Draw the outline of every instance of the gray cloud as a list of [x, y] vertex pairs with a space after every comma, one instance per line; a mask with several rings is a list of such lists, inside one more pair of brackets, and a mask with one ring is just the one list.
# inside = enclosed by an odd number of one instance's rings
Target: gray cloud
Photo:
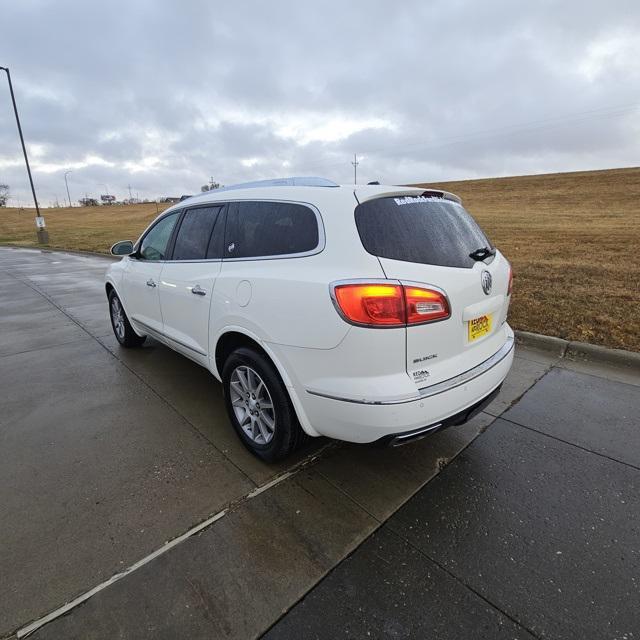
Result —
[[[394, 3], [381, 0], [347, 3], [332, 0], [312, 6], [292, 1], [226, 3], [117, 0], [102, 5], [70, 0], [22, 0], [4, 7], [0, 63], [11, 68], [41, 202], [64, 196], [63, 170], [71, 167], [72, 197], [103, 192], [102, 182], [121, 198], [127, 196], [127, 185], [146, 197], [195, 192], [211, 176], [224, 183], [283, 175], [320, 174], [343, 182], [352, 179], [352, 153], [361, 154], [360, 177], [401, 182], [637, 165], [640, 122], [640, 5], [622, 0], [603, 5], [595, 0], [524, 3], [495, 0], [479, 3], [468, 0]], [[0, 182], [9, 182], [17, 200], [28, 201], [28, 188], [4, 79], [0, 79]]]

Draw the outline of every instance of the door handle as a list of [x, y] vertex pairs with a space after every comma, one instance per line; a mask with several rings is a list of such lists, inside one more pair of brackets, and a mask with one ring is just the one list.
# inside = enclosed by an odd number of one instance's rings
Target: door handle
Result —
[[199, 284], [197, 284], [191, 288], [192, 295], [193, 294], [201, 296], [205, 296], [206, 295], [206, 291], [205, 290], [201, 288]]
[[153, 288], [157, 286], [153, 279], [149, 279], [148, 281], [147, 279], [146, 285]]

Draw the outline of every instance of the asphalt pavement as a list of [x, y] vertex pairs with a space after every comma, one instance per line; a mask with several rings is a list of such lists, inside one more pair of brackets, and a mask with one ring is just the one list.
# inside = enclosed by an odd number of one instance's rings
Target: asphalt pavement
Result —
[[37, 638], [255, 638], [266, 632], [266, 638], [467, 638], [639, 638], [640, 440], [638, 375], [618, 368], [570, 361], [542, 352], [518, 348], [514, 365], [499, 397], [471, 422], [398, 449], [360, 447], [318, 440], [285, 464], [265, 466], [242, 449], [226, 418], [219, 385], [207, 371], [151, 340], [140, 350], [122, 350], [112, 336], [103, 284], [108, 258], [0, 247], [0, 638], [30, 634]]

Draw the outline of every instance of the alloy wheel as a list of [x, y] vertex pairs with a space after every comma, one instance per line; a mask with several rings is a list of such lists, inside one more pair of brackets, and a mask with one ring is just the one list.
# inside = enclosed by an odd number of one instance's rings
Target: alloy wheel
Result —
[[254, 442], [262, 445], [267, 444], [272, 440], [275, 430], [275, 412], [272, 399], [266, 384], [255, 370], [245, 365], [241, 365], [235, 368], [230, 377], [230, 396], [232, 408], [240, 426], [246, 435]]
[[114, 296], [111, 302], [111, 315], [115, 333], [119, 340], [124, 340], [125, 336], [125, 329], [124, 312], [118, 298]]

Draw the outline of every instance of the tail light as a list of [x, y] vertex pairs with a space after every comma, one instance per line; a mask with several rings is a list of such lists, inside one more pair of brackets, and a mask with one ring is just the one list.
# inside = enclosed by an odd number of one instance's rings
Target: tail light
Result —
[[365, 282], [349, 283], [332, 284], [332, 296], [339, 312], [345, 320], [353, 324], [374, 327], [400, 327], [443, 320], [450, 316], [450, 309], [446, 296], [438, 290], [390, 282]]
[[513, 271], [511, 265], [509, 265], [508, 286], [507, 295], [510, 296], [512, 292], [513, 286]]
[[407, 324], [416, 324], [449, 318], [450, 313], [448, 303], [446, 297], [438, 291], [414, 286], [403, 285], [404, 292], [407, 318]]

